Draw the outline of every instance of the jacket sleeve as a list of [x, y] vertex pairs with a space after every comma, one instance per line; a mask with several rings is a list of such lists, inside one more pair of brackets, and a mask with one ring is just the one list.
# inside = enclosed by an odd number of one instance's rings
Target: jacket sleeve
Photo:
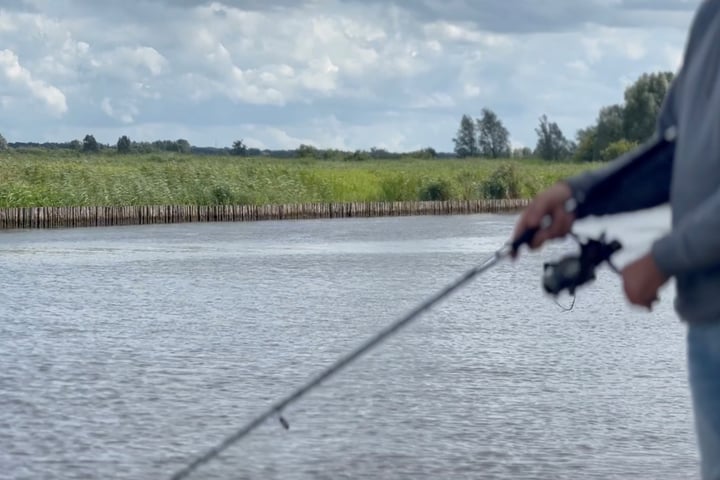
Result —
[[678, 224], [673, 227], [672, 231], [655, 242], [651, 249], [651, 253], [656, 263], [662, 272], [670, 276], [682, 273], [716, 267], [720, 265], [720, 188], [708, 198]]
[[584, 173], [566, 180], [572, 191], [575, 205], [574, 213], [577, 219], [589, 216], [601, 216], [640, 210], [667, 203], [669, 199], [674, 153], [674, 139], [660, 137], [652, 140], [635, 150], [619, 158], [601, 169]]

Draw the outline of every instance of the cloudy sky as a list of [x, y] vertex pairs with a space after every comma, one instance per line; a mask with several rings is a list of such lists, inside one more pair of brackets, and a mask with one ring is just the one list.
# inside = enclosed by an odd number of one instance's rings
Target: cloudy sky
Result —
[[692, 17], [699, 0], [223, 0], [0, 0], [0, 132], [10, 141], [68, 141], [92, 133], [101, 142], [114, 144], [123, 133], [135, 140], [187, 138], [193, 145], [223, 147], [242, 137], [251, 148], [295, 148], [302, 143], [331, 148], [368, 149], [374, 146], [402, 152], [430, 146], [448, 152], [463, 113], [477, 117], [484, 106], [497, 112], [510, 131], [514, 146], [535, 145], [537, 118], [544, 113], [570, 137], [593, 121], [600, 107], [622, 101], [623, 88], [644, 72], [678, 69]]

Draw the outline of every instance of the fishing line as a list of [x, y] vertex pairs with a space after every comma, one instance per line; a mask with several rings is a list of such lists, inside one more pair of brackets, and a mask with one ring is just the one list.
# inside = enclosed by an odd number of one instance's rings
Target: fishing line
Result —
[[[305, 384], [271, 406], [244, 426], [192, 461], [186, 466], [172, 475], [171, 480], [181, 480], [187, 477], [197, 469], [215, 458], [228, 448], [249, 434], [271, 417], [277, 417], [283, 428], [289, 429], [290, 425], [283, 415], [283, 411], [287, 406], [296, 401], [367, 352], [413, 321], [436, 304], [478, 276], [494, 266], [502, 260], [515, 254], [522, 245], [527, 244], [533, 239], [539, 228], [532, 228], [527, 230], [513, 242], [508, 242], [479, 265], [468, 271], [455, 281], [420, 304], [407, 314], [389, 325], [367, 340], [354, 350], [339, 359]], [[566, 290], [573, 296], [578, 287], [595, 279], [595, 268], [604, 263], [608, 263], [616, 271], [609, 258], [622, 247], [618, 241], [606, 242], [604, 233], [599, 239], [588, 239], [583, 241], [575, 237], [580, 247], [579, 255], [570, 255], [556, 262], [543, 264], [543, 286], [546, 292], [555, 296]]]
[[289, 429], [289, 424], [282, 414], [283, 410], [289, 405], [299, 399], [345, 367], [407, 325], [433, 306], [463, 286], [507, 257], [534, 236], [538, 229], [531, 229], [512, 243], [508, 242], [479, 265], [468, 271], [454, 282], [419, 305], [407, 314], [377, 333], [354, 350], [342, 357], [319, 374], [287, 396], [274, 404], [244, 426], [215, 446], [172, 475], [171, 480], [181, 480], [187, 477], [198, 468], [215, 458], [228, 448], [246, 436], [271, 417], [277, 417], [284, 429]]

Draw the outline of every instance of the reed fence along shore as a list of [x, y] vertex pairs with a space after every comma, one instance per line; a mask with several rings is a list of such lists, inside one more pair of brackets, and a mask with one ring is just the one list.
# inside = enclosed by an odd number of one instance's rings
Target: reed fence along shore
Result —
[[500, 199], [494, 200], [391, 202], [311, 203], [275, 205], [216, 205], [204, 206], [182, 205], [152, 206], [111, 206], [29, 207], [0, 209], [0, 230], [20, 229], [39, 229], [185, 223], [190, 222], [242, 222], [276, 220], [322, 219], [364, 217], [434, 215], [449, 215], [516, 212], [526, 207], [530, 201], [526, 199]]

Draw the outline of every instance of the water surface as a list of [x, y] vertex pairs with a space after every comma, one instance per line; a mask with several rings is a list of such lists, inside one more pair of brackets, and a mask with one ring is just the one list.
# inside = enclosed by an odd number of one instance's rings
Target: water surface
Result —
[[[165, 478], [364, 340], [482, 260], [509, 237], [515, 217], [502, 215], [172, 225], [0, 233], [0, 479]], [[685, 368], [685, 330], [672, 311], [672, 288], [663, 291], [661, 304], [650, 314], [626, 306], [617, 276], [604, 268], [593, 285], [581, 290], [574, 309], [565, 313], [539, 289], [542, 263], [575, 249], [567, 240], [496, 267], [286, 411], [290, 431], [271, 421], [195, 474], [197, 479], [437, 479], [561, 479], [594, 478], [674, 479], [695, 477], [697, 460]], [[668, 226], [667, 212], [659, 211], [580, 225], [586, 233], [606, 229], [627, 245], [617, 262], [621, 264], [642, 253]]]

